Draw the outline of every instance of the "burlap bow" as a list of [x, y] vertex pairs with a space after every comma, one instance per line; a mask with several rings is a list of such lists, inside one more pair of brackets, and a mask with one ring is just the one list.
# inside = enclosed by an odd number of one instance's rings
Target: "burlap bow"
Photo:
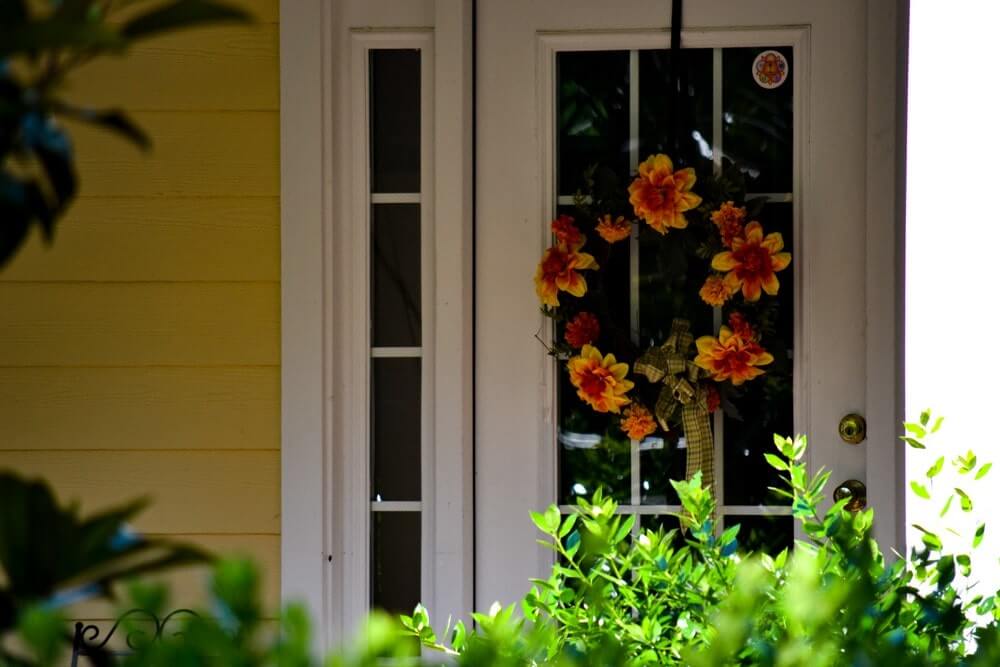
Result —
[[690, 480], [696, 471], [701, 470], [703, 486], [709, 489], [714, 489], [714, 446], [706, 393], [700, 381], [707, 374], [689, 358], [689, 350], [693, 342], [689, 321], [681, 319], [673, 319], [670, 336], [660, 347], [648, 350], [635, 363], [634, 370], [654, 383], [662, 381], [663, 385], [653, 412], [664, 430], [668, 430], [668, 422], [679, 409], [687, 447], [686, 479]]

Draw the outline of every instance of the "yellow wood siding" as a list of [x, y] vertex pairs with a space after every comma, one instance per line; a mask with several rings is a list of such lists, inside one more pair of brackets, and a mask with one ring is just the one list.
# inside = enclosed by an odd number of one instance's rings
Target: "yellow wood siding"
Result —
[[[73, 79], [67, 93], [77, 102], [126, 107], [153, 138], [154, 149], [147, 155], [105, 132], [73, 125], [82, 194], [60, 225], [52, 248], [34, 236], [16, 259], [0, 273], [0, 466], [49, 479], [63, 498], [77, 498], [87, 510], [145, 495], [154, 502], [135, 525], [138, 530], [201, 544], [219, 554], [249, 554], [265, 568], [265, 600], [274, 609], [279, 599], [280, 507], [279, 263], [278, 0], [236, 0], [259, 17], [254, 27], [217, 27], [157, 38], [134, 49], [127, 57], [90, 64]], [[204, 570], [195, 569], [173, 575], [175, 606], [203, 603]], [[111, 619], [113, 607], [87, 602], [73, 611], [77, 619]]]

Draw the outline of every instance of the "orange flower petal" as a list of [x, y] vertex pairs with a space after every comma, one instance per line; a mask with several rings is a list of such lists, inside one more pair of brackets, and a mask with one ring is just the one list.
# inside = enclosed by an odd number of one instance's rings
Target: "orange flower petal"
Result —
[[674, 174], [674, 179], [678, 186], [683, 190], [690, 190], [696, 182], [696, 177], [695, 170], [689, 167], [675, 171]]
[[702, 203], [702, 197], [696, 194], [690, 192], [686, 192], [679, 197], [679, 208], [683, 211], [691, 210], [696, 208]]
[[773, 232], [768, 234], [761, 243], [761, 246], [767, 249], [772, 254], [780, 252], [784, 247], [782, 234], [778, 232]]
[[742, 292], [744, 297], [747, 301], [754, 302], [759, 301], [761, 294], [761, 282], [759, 278], [756, 277], [752, 280], [743, 280]]
[[714, 270], [721, 271], [729, 271], [739, 265], [732, 251], [725, 251], [715, 255], [712, 260], [711, 266]]
[[787, 253], [778, 253], [772, 256], [772, 267], [774, 271], [780, 271], [788, 267], [791, 261], [791, 254], [786, 252]]
[[779, 290], [779, 281], [775, 273], [771, 273], [766, 276], [762, 282], [763, 290], [769, 295], [776, 295]]
[[758, 222], [754, 221], [749, 223], [745, 228], [746, 243], [759, 244], [763, 238], [763, 230], [762, 225]]

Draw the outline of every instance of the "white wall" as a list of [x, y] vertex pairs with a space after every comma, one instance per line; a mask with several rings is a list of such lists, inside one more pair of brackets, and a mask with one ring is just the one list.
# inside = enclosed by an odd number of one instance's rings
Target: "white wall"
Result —
[[[947, 417], [945, 426], [929, 452], [907, 451], [907, 479], [921, 478], [938, 455], [953, 456], [972, 447], [982, 460], [1000, 460], [1000, 404], [1000, 346], [998, 342], [1000, 279], [1000, 168], [1000, 118], [998, 112], [997, 68], [1000, 61], [995, 27], [1000, 23], [1000, 4], [991, 0], [911, 0], [907, 183], [906, 356], [907, 413], [912, 419], [926, 406]], [[1000, 520], [996, 519], [1000, 496], [1000, 465], [983, 480], [974, 516], [987, 523], [987, 537], [976, 558], [992, 588], [1000, 584]], [[910, 495], [907, 499], [908, 523], [935, 524], [938, 506]], [[962, 513], [955, 506], [947, 519], [956, 520]], [[940, 480], [937, 493], [944, 493], [949, 480]], [[920, 542], [912, 528], [908, 536], [910, 544]]]

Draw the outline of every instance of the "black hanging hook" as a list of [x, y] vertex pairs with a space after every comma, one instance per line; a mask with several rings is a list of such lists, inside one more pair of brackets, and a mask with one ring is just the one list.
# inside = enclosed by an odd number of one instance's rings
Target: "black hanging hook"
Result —
[[671, 0], [670, 75], [668, 86], [670, 111], [669, 115], [670, 119], [668, 143], [673, 157], [679, 157], [680, 149], [680, 132], [682, 89], [680, 58], [683, 0]]

